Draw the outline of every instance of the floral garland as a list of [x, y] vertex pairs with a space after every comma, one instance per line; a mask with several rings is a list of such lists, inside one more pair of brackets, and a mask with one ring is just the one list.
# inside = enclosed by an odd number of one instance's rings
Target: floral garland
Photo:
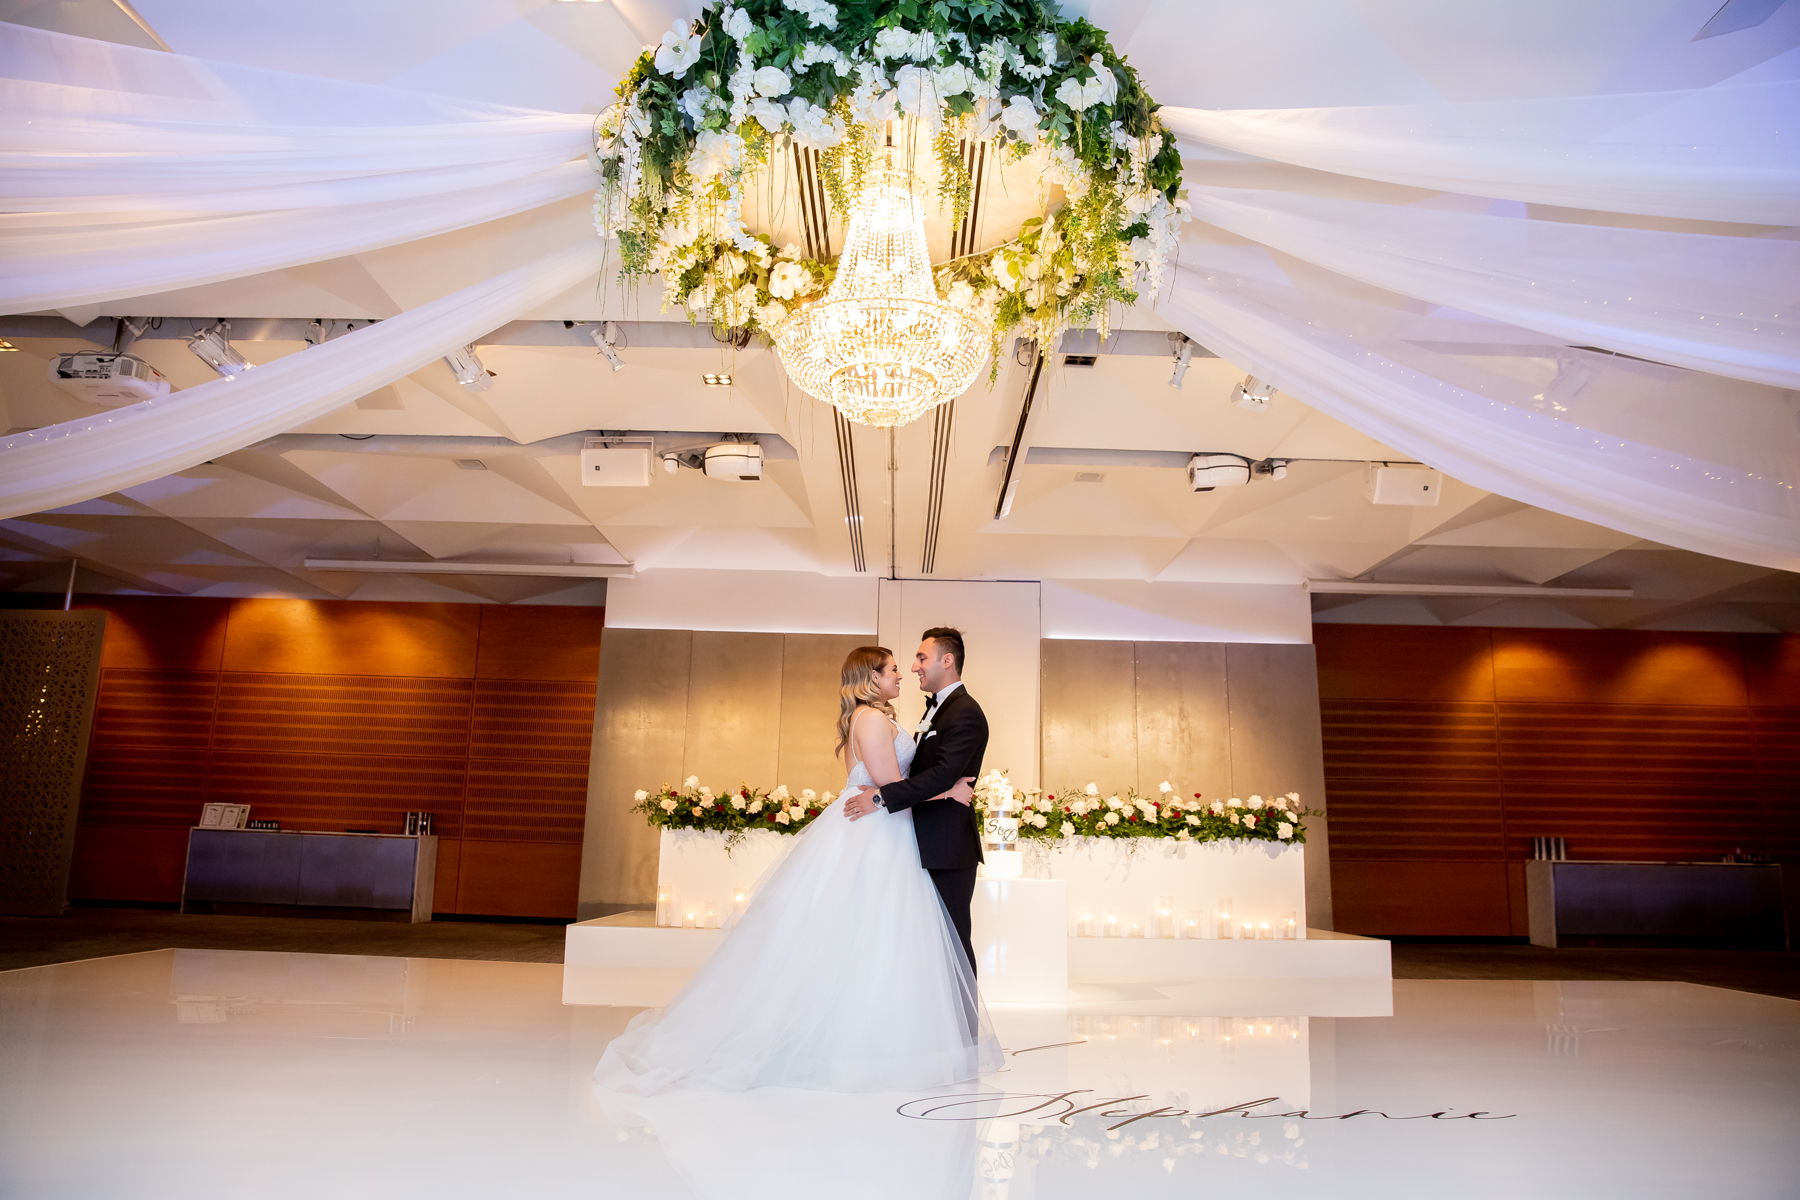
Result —
[[[1041, 213], [997, 249], [944, 263], [935, 273], [941, 298], [995, 319], [995, 347], [1013, 331], [1048, 345], [1064, 328], [1107, 323], [1108, 303], [1133, 304], [1142, 288], [1155, 292], [1187, 211], [1179, 150], [1155, 117], [1156, 106], [1102, 30], [1083, 20], [1063, 21], [1048, 0], [729, 0], [708, 6], [697, 23], [681, 22], [636, 61], [598, 125], [590, 161], [600, 176], [593, 216], [601, 237], [618, 238], [622, 277], [661, 274], [668, 300], [722, 328], [770, 331], [829, 285], [834, 267], [746, 229], [742, 217], [745, 179], [790, 145], [821, 152], [823, 182], [838, 213], [848, 213], [888, 121], [908, 117], [929, 134], [941, 172], [940, 197], [962, 221], [973, 186], [959, 146], [984, 140], [1013, 162], [1029, 159]], [[1052, 187], [1062, 188], [1062, 204], [1051, 210]]]
[[1172, 783], [1161, 782], [1157, 797], [1143, 796], [1131, 787], [1102, 797], [1100, 787], [1091, 782], [1081, 789], [1064, 789], [1063, 799], [1034, 788], [1015, 790], [1002, 771], [990, 771], [975, 784], [975, 804], [985, 818], [998, 815], [1002, 796], [1014, 797], [1020, 839], [1097, 838], [1170, 838], [1177, 841], [1258, 840], [1304, 844], [1306, 837], [1305, 817], [1312, 811], [1298, 808], [1299, 794], [1292, 792], [1266, 800], [1259, 795], [1206, 802], [1199, 792], [1189, 801], [1178, 796]]
[[768, 791], [743, 784], [737, 789], [720, 793], [700, 784], [697, 776], [689, 776], [678, 789], [665, 782], [657, 791], [637, 790], [631, 811], [642, 814], [651, 826], [666, 829], [695, 829], [726, 834], [727, 845], [735, 847], [749, 830], [759, 829], [788, 834], [798, 833], [836, 799], [836, 793], [804, 789], [794, 796], [784, 784]]
[[[986, 773], [975, 785], [974, 806], [983, 817], [997, 816], [1003, 793], [1023, 802], [1014, 808], [1021, 839], [1051, 840], [1075, 837], [1116, 838], [1161, 838], [1198, 842], [1234, 839], [1305, 843], [1307, 810], [1298, 808], [1297, 792], [1266, 800], [1259, 796], [1205, 802], [1197, 792], [1191, 801], [1176, 797], [1174, 787], [1165, 780], [1154, 799], [1129, 788], [1103, 797], [1094, 782], [1081, 789], [1065, 789], [1063, 801], [1034, 788], [1015, 791], [1003, 771]], [[637, 790], [631, 811], [643, 815], [651, 826], [661, 829], [694, 829], [724, 834], [729, 847], [735, 847], [750, 830], [761, 829], [784, 834], [798, 834], [838, 798], [836, 792], [805, 789], [794, 795], [784, 784], [769, 791], [742, 783], [737, 789], [716, 792], [691, 775], [678, 788], [666, 783], [655, 791]]]

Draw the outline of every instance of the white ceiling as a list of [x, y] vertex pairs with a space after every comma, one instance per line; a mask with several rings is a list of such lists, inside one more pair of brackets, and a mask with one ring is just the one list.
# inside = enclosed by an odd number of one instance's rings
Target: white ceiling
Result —
[[[831, 413], [791, 388], [770, 350], [719, 346], [662, 312], [658, 290], [576, 289], [479, 344], [495, 386], [471, 395], [439, 363], [280, 438], [127, 492], [0, 523], [0, 588], [61, 589], [70, 557], [81, 561], [83, 591], [591, 603], [602, 585], [577, 579], [382, 576], [306, 570], [306, 556], [635, 564], [639, 571], [681, 567], [855, 574]], [[1197, 357], [1178, 391], [1165, 354], [1112, 353], [1090, 368], [1053, 366], [1029, 440], [1055, 462], [1027, 461], [1009, 516], [993, 517], [1005, 469], [992, 451], [1014, 440], [1025, 372], [1011, 362], [957, 402], [934, 577], [1296, 584], [1311, 579], [1631, 587], [1631, 600], [1314, 596], [1315, 620], [1763, 630], [1800, 629], [1800, 578], [1652, 544], [1447, 480], [1438, 508], [1376, 507], [1363, 498], [1364, 462], [1403, 457], [1282, 393], [1260, 414], [1233, 407], [1227, 398], [1242, 369]], [[1692, 42], [1720, 0], [1495, 0], [1455, 5], [1409, 0], [1300, 0], [1253, 6], [1149, 0], [1063, 5], [1106, 25], [1165, 103], [1231, 107], [1485, 99], [1702, 85], [1750, 70], [1791, 72], [1800, 41], [1800, 4], [1785, 5], [1758, 28]], [[301, 8], [208, 0], [137, 0], [137, 12], [177, 53], [563, 111], [598, 111], [639, 44], [628, 26], [655, 6], [522, 0], [315, 0]], [[176, 336], [217, 315], [237, 319], [236, 345], [255, 363], [303, 350], [290, 324], [257, 331], [254, 318], [381, 319], [465, 286], [551, 247], [589, 219], [578, 200], [454, 234], [302, 268], [103, 306], [106, 315], [163, 316], [163, 330], [134, 348], [183, 388], [214, 377]], [[933, 421], [898, 431], [890, 490], [886, 436], [859, 428], [854, 444], [869, 573], [896, 573], [918, 576], [926, 532]], [[575, 463], [581, 434], [592, 430], [660, 432], [659, 446], [693, 445], [722, 433], [764, 434], [772, 456], [761, 484], [657, 473], [648, 489], [583, 489]], [[44, 382], [48, 356], [108, 339], [92, 309], [1, 326], [20, 353], [0, 355], [0, 426], [34, 428], [93, 411]], [[1205, 450], [1295, 460], [1286, 479], [1195, 495], [1180, 470], [1117, 452]], [[0, 0], [0, 18], [145, 44], [111, 0]], [[628, 369], [613, 374], [582, 335], [556, 321], [625, 320]], [[1124, 329], [1167, 330], [1148, 307], [1121, 315]], [[702, 372], [731, 372], [731, 389], [705, 387]]]

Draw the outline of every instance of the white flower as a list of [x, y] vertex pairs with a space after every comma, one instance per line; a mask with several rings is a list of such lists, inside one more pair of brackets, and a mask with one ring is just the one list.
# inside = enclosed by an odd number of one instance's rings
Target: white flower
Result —
[[949, 65], [936, 69], [932, 74], [937, 95], [941, 98], [948, 98], [971, 90], [975, 83], [976, 76], [967, 66], [959, 62], [953, 62]]
[[890, 27], [878, 31], [873, 41], [873, 51], [876, 59], [883, 60], [908, 57], [914, 42], [913, 34], [906, 30], [898, 27]]
[[1296, 792], [1291, 792], [1286, 794], [1286, 799], [1297, 804], [1300, 799], [1300, 795]]
[[783, 799], [789, 798], [790, 793], [785, 785], [778, 785], [770, 794], [772, 798]]
[[838, 12], [836, 7], [825, 0], [786, 0], [785, 8], [805, 16], [812, 27], [837, 28]]
[[925, 68], [911, 65], [900, 68], [896, 73], [897, 102], [906, 115], [936, 117], [938, 100], [932, 72]]
[[665, 799], [660, 803], [660, 807], [666, 812], [672, 813], [677, 806], [673, 799]]
[[775, 819], [777, 823], [784, 825], [790, 824], [792, 819], [787, 811], [784, 810], [776, 814]]
[[657, 69], [678, 78], [686, 73], [698, 59], [702, 40], [700, 36], [685, 32], [680, 26], [663, 35], [661, 47], [657, 50], [654, 61]]
[[1294, 826], [1288, 822], [1284, 821], [1277, 824], [1277, 830], [1278, 838], [1283, 839], [1291, 839], [1294, 832]]
[[946, 299], [951, 305], [960, 309], [967, 309], [973, 307], [975, 300], [975, 293], [973, 287], [963, 280], [956, 280], [950, 285]]
[[1225, 807], [1222, 801], [1214, 800], [1209, 807], [1211, 811], [1214, 815], [1224, 815]]
[[697, 805], [692, 808], [692, 815], [698, 817], [704, 815], [704, 807]]
[[701, 131], [697, 136], [696, 143], [688, 158], [688, 167], [697, 182], [703, 182], [730, 168], [732, 141], [729, 135], [712, 131]]
[[835, 801], [837, 794], [829, 790], [823, 793], [821, 798], [824, 805], [828, 806]]
[[639, 789], [634, 794], [635, 801], [641, 803], [649, 798], [649, 792]]
[[1060, 833], [1065, 837], [1074, 835], [1076, 831], [1076, 826], [1070, 821], [1064, 820], [1059, 827]]
[[1105, 802], [1109, 810], [1119, 810], [1122, 806], [1119, 799], [1116, 795], [1107, 797]]
[[[817, 798], [817, 794], [813, 789], [807, 788], [800, 793], [802, 800], [809, 802]], [[785, 789], [781, 789], [784, 797], [786, 794]]]
[[1015, 95], [1001, 112], [1000, 120], [1004, 126], [1026, 140], [1035, 140], [1036, 128], [1041, 118], [1037, 109], [1027, 97]]
[[1100, 793], [1096, 783], [1090, 782], [1084, 789], [1086, 795], [1090, 797], [1096, 797]]
[[1065, 79], [1059, 86], [1055, 94], [1056, 98], [1073, 110], [1081, 112], [1100, 104], [1112, 104], [1117, 98], [1117, 78], [1102, 56], [1096, 55], [1088, 65], [1094, 70], [1096, 76], [1085, 84], [1077, 82], [1073, 77]]
[[1185, 819], [1187, 826], [1198, 826], [1200, 822], [1199, 817], [1189, 814]]
[[1107, 825], [1118, 825], [1120, 818], [1117, 812], [1110, 811], [1105, 814], [1104, 820]]
[[1159, 792], [1166, 795], [1174, 791], [1173, 785], [1170, 782], [1165, 780], [1159, 784]]
[[710, 788], [706, 786], [701, 786], [698, 790], [699, 796], [703, 798], [710, 798], [713, 794]]
[[754, 76], [754, 84], [757, 94], [767, 97], [778, 97], [784, 95], [792, 89], [792, 82], [788, 74], [779, 68], [766, 66], [758, 69]]
[[1243, 823], [1246, 827], [1253, 828], [1256, 826], [1258, 818], [1253, 815], [1246, 814], [1243, 818]]
[[828, 149], [838, 144], [844, 136], [845, 128], [843, 121], [825, 108], [815, 105], [802, 97], [794, 97], [787, 105], [787, 117], [794, 128], [794, 141], [803, 148]]
[[1040, 814], [1031, 818], [1033, 824], [1036, 828], [1041, 829], [1045, 828], [1048, 822], [1046, 817]]
[[763, 807], [763, 801], [759, 799], [751, 801], [747, 811], [752, 814], [760, 813]]
[[695, 87], [686, 90], [680, 97], [679, 106], [696, 126], [703, 121], [708, 103], [713, 94], [707, 88]]
[[1183, 827], [1178, 830], [1176, 834], [1176, 839], [1184, 841], [1191, 840], [1191, 836], [1187, 828]]
[[1060, 65], [1060, 59], [1057, 53], [1057, 40], [1054, 33], [1046, 31], [1039, 35], [1039, 57], [1042, 62], [1048, 65]]
[[741, 794], [732, 795], [731, 804], [734, 810], [743, 811], [746, 807], [746, 802]]
[[698, 786], [699, 780], [697, 776], [689, 776], [684, 781], [683, 788], [693, 788]]
[[777, 265], [771, 275], [768, 287], [771, 294], [778, 298], [786, 300], [811, 287], [813, 280], [811, 273], [803, 266], [797, 263], [784, 262]]
[[1263, 801], [1259, 794], [1250, 796], [1249, 807], [1254, 808], [1258, 808], [1263, 806]]
[[726, 35], [740, 42], [754, 30], [754, 24], [748, 12], [742, 9], [725, 8], [722, 28]]
[[1230, 816], [1230, 822], [1234, 825], [1238, 825], [1241, 823], [1239, 815], [1234, 811]]
[[770, 133], [780, 133], [787, 120], [787, 111], [781, 104], [763, 97], [758, 97], [749, 102], [747, 109], [748, 115], [754, 118]]

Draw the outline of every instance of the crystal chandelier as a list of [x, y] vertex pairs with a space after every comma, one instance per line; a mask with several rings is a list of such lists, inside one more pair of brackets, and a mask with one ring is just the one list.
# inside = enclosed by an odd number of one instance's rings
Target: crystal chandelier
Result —
[[911, 173], [889, 167], [872, 169], [848, 219], [845, 248], [825, 298], [798, 309], [772, 333], [788, 375], [806, 392], [835, 406], [850, 420], [878, 428], [908, 424], [932, 408], [964, 392], [985, 362], [991, 343], [991, 323], [939, 299], [931, 276], [922, 212]]

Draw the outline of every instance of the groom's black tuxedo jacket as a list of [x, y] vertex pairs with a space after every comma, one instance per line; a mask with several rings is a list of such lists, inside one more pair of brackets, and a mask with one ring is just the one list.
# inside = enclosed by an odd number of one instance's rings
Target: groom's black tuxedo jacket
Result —
[[965, 686], [959, 687], [934, 710], [929, 731], [921, 737], [907, 778], [880, 788], [881, 799], [890, 812], [911, 808], [922, 867], [929, 869], [972, 867], [983, 860], [978, 817], [973, 808], [951, 799], [938, 799], [963, 776], [979, 776], [990, 733], [984, 713]]

